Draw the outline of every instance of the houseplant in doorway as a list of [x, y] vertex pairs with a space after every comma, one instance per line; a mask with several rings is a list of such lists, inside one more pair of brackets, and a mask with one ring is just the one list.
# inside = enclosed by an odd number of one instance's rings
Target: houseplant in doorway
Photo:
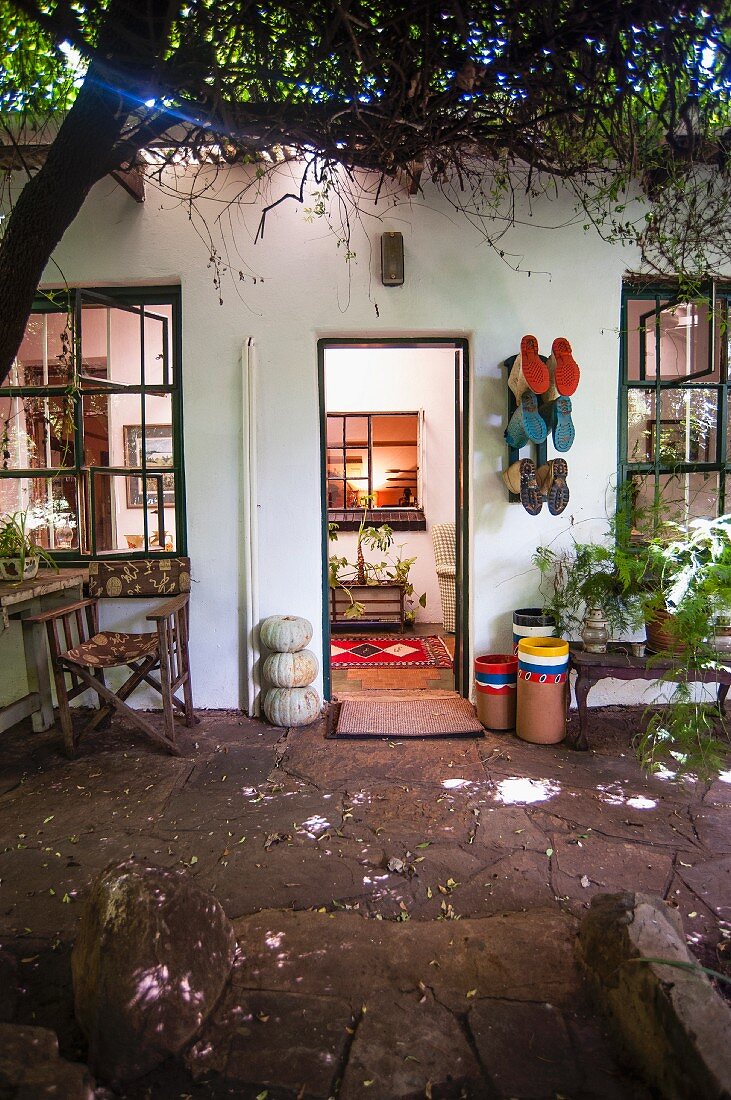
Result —
[[28, 510], [8, 514], [0, 518], [0, 581], [8, 581], [16, 583], [31, 579], [36, 575], [41, 559], [58, 572], [58, 568], [46, 550], [35, 542], [30, 533]]
[[[367, 526], [368, 501], [366, 501], [356, 538], [356, 555], [354, 563], [344, 556], [332, 554], [329, 559], [329, 587], [332, 593], [344, 592], [345, 601], [339, 601], [336, 594], [330, 601], [333, 625], [343, 620], [354, 621], [366, 619], [373, 621], [371, 614], [378, 614], [378, 606], [370, 603], [368, 589], [393, 589], [399, 593], [399, 603], [403, 608], [404, 624], [412, 625], [416, 617], [416, 606], [426, 607], [426, 593], [416, 596], [414, 586], [410, 579], [410, 571], [417, 557], [403, 557], [403, 545], [395, 547], [396, 553], [391, 552], [394, 542], [393, 530], [387, 523], [377, 527]], [[339, 528], [337, 523], [328, 523], [329, 541], [337, 541]], [[365, 551], [375, 551], [381, 555], [380, 560], [368, 560]], [[394, 621], [395, 612], [391, 612], [389, 621]]]

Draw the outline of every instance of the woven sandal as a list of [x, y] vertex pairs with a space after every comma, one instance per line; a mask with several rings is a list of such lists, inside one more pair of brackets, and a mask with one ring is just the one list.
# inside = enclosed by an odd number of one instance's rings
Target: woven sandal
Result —
[[522, 505], [529, 514], [534, 516], [540, 513], [543, 503], [543, 498], [536, 479], [536, 470], [535, 463], [529, 459], [522, 459], [520, 463], [520, 496]]
[[560, 452], [565, 452], [569, 450], [575, 441], [575, 430], [571, 416], [572, 410], [571, 397], [560, 396], [554, 401], [542, 406], [540, 413], [552, 432], [552, 438], [555, 449]]
[[537, 394], [543, 394], [549, 387], [550, 379], [547, 366], [541, 359], [538, 352], [538, 341], [534, 336], [528, 335], [522, 338], [520, 354], [515, 357], [508, 379], [508, 385], [515, 395], [516, 403], [520, 401], [523, 394], [528, 388]]
[[548, 368], [552, 387], [554, 387], [559, 395], [568, 396], [572, 395], [577, 388], [580, 378], [580, 370], [573, 356], [571, 346], [568, 339], [562, 337], [554, 340], [552, 346], [552, 351], [548, 361]]
[[546, 440], [548, 432], [547, 424], [538, 411], [538, 404], [536, 396], [531, 390], [526, 390], [521, 398], [519, 409], [522, 419], [523, 428], [529, 440], [535, 443], [541, 443]]

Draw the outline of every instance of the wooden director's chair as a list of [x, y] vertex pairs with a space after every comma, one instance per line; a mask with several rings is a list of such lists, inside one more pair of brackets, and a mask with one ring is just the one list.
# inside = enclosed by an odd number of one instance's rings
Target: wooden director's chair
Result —
[[[79, 739], [86, 732], [107, 726], [114, 709], [172, 754], [180, 755], [175, 742], [174, 710], [181, 711], [188, 727], [199, 721], [194, 714], [188, 655], [190, 568], [189, 558], [150, 559], [90, 563], [89, 597], [34, 616], [27, 621], [46, 624], [61, 725], [67, 754], [73, 755]], [[155, 624], [155, 629], [145, 633], [129, 633], [98, 629], [98, 598], [137, 598], [166, 597], [165, 602], [145, 617]], [[126, 700], [143, 681], [161, 693], [165, 733], [160, 733], [143, 714], [127, 705]], [[99, 696], [100, 708], [78, 734], [74, 734], [69, 702], [90, 688]], [[105, 668], [128, 667], [132, 673], [115, 693], [105, 682]], [[181, 687], [183, 695], [182, 702], [175, 694]]]

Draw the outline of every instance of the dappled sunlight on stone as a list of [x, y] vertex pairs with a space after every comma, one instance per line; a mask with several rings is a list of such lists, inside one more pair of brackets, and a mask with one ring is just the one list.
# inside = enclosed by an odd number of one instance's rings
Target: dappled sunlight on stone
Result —
[[442, 786], [446, 789], [450, 790], [455, 789], [460, 789], [472, 786], [472, 781], [458, 778], [451, 778], [442, 781]]
[[657, 805], [657, 801], [643, 796], [634, 796], [627, 799], [627, 805], [639, 810], [646, 809], [654, 809]]
[[559, 794], [561, 789], [559, 784], [547, 779], [534, 779], [523, 777], [514, 777], [501, 780], [497, 784], [496, 799], [506, 805], [527, 804], [546, 801]]

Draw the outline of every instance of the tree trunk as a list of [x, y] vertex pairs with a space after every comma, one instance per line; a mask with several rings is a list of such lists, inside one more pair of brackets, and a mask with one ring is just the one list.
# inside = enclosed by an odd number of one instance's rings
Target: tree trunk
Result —
[[[0, 243], [0, 384], [5, 380], [17, 354], [39, 282], [55, 247], [78, 213], [91, 187], [143, 143], [148, 132], [140, 112], [132, 119], [132, 112], [146, 96], [140, 92], [154, 81], [155, 66], [166, 45], [177, 6], [172, 0], [149, 0], [145, 3], [112, 0], [98, 41], [97, 54], [105, 59], [103, 65], [93, 61], [78, 95], [61, 126], [42, 167], [25, 185], [8, 219], [6, 231]], [[138, 143], [126, 133], [133, 120]]]

